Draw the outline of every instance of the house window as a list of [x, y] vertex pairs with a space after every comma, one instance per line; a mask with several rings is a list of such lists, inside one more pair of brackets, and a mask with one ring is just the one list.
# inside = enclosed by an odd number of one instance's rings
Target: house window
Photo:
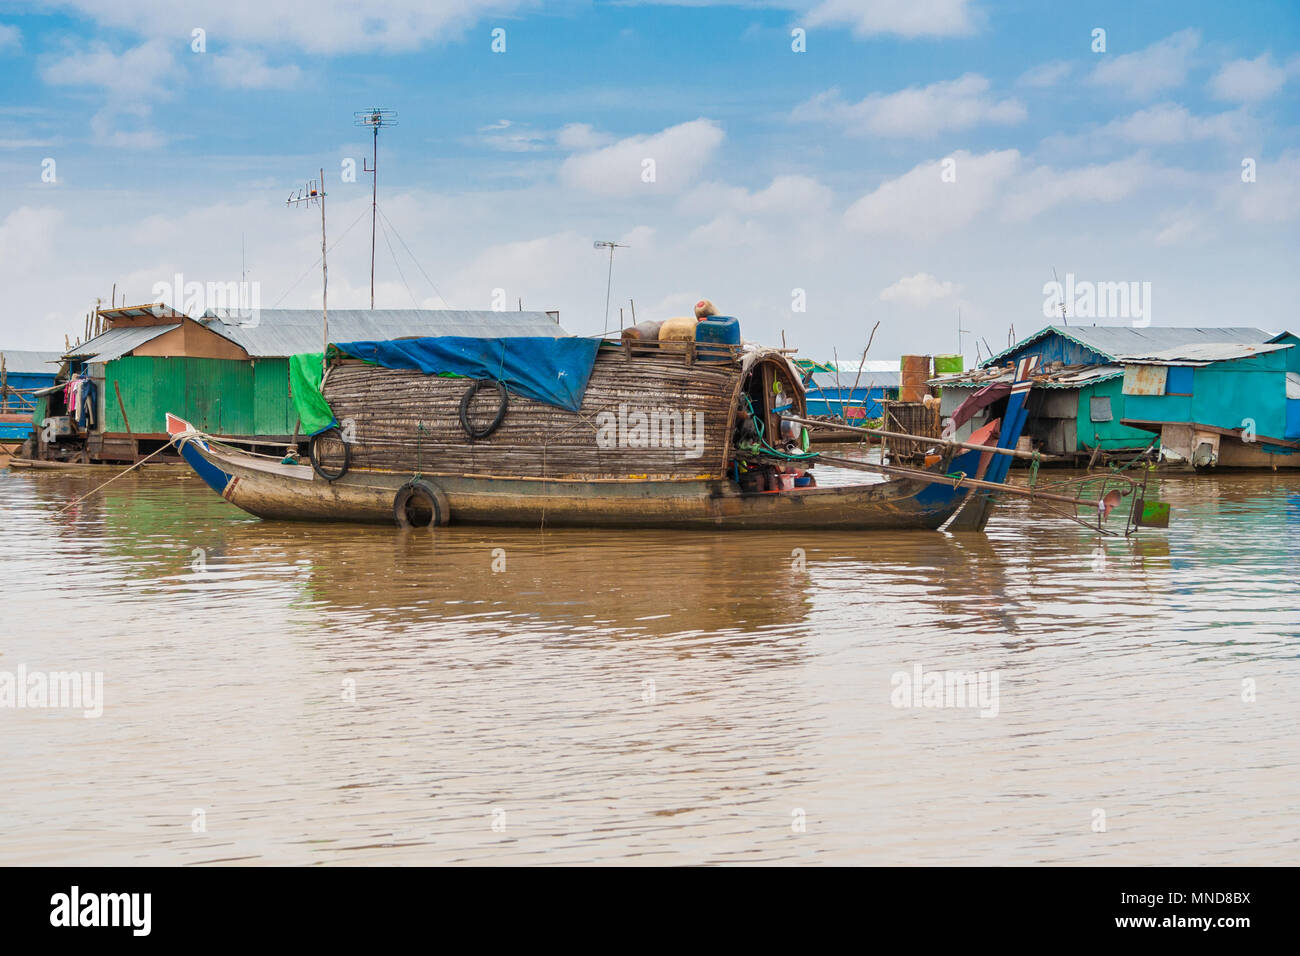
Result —
[[1189, 366], [1171, 366], [1168, 370], [1166, 384], [1166, 394], [1190, 396], [1193, 391], [1193, 368]]
[[1111, 422], [1113, 419], [1110, 396], [1090, 397], [1090, 420], [1095, 423], [1104, 422]]

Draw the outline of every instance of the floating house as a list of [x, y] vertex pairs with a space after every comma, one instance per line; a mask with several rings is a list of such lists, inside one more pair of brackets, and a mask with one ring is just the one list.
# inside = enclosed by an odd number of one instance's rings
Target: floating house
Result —
[[[1211, 328], [1068, 326], [1048, 326], [966, 372], [934, 378], [929, 384], [942, 388], [941, 415], [946, 419], [968, 397], [988, 384], [1010, 382], [1017, 359], [1036, 355], [1039, 361], [1028, 403], [1028, 418], [1021, 444], [1065, 463], [1141, 453], [1158, 441], [1156, 433], [1130, 423], [1124, 388], [1126, 358], [1152, 355], [1170, 349], [1221, 343], [1265, 345], [1273, 335], [1254, 327]], [[957, 431], [961, 439], [987, 421], [986, 409]]]
[[1149, 430], [1160, 437], [1161, 459], [1199, 468], [1300, 467], [1300, 340], [1294, 334], [1284, 332], [1265, 344], [1249, 345], [1226, 343], [1183, 346], [1126, 359], [1123, 383], [1124, 425]]
[[[278, 451], [307, 437], [300, 434], [289, 385], [289, 356], [322, 351], [322, 312], [312, 309], [264, 309], [247, 317], [219, 311], [194, 318], [161, 304], [100, 310], [99, 317], [108, 329], [64, 354], [65, 377], [86, 376], [94, 385], [94, 407], [84, 422], [67, 405], [61, 389], [47, 395], [37, 413], [37, 421], [53, 420], [39, 444], [37, 457], [62, 460], [132, 462], [166, 445], [165, 412], [174, 412], [211, 435], [267, 446], [262, 451]], [[429, 336], [565, 335], [554, 312], [336, 309], [329, 312], [329, 339], [338, 342]]]
[[820, 363], [809, 360], [797, 360], [795, 364], [804, 375], [808, 412], [812, 416], [825, 416], [839, 419], [852, 418], [879, 419], [883, 413], [879, 401], [897, 399], [900, 380], [898, 361], [868, 361], [864, 363]]
[[0, 352], [0, 440], [22, 442], [33, 434], [35, 413], [39, 398], [34, 393], [54, 385], [60, 366], [60, 352], [5, 350]]

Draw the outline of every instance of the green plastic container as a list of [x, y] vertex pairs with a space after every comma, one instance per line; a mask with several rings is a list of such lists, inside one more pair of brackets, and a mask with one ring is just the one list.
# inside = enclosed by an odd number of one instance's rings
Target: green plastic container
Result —
[[949, 355], [935, 355], [933, 361], [934, 375], [942, 375], [964, 372], [964, 357], [960, 355], [947, 354]]

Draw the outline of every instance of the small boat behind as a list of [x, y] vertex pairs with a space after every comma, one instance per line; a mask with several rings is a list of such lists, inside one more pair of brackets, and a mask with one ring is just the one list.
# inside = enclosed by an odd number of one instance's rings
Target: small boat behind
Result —
[[421, 527], [448, 523], [693, 529], [980, 530], [986, 522], [1010, 460], [994, 451], [1013, 448], [1024, 424], [1029, 364], [972, 448], [939, 440], [920, 466], [903, 471], [837, 459], [836, 466], [875, 469], [884, 480], [818, 485], [819, 453], [810, 451], [802, 377], [782, 349], [669, 341], [629, 343], [577, 337], [432, 338], [331, 344], [322, 369], [321, 356], [295, 356], [294, 398], [311, 446], [310, 464], [235, 449], [168, 415], [172, 442], [199, 476], [232, 504], [265, 519], [378, 522]]

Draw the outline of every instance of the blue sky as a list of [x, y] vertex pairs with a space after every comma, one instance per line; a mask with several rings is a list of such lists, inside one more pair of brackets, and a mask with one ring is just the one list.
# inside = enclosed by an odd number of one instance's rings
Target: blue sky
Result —
[[[378, 305], [489, 308], [497, 291], [532, 308], [558, 308], [571, 331], [601, 331], [607, 266], [591, 240], [618, 238], [614, 299], [646, 319], [683, 313], [702, 295], [741, 318], [747, 338], [788, 339], [809, 355], [857, 353], [879, 320], [873, 357], [955, 349], [960, 308], [968, 356], [1045, 324], [1043, 285], [1056, 273], [1095, 283], [1149, 283], [1153, 324], [1291, 326], [1300, 201], [1300, 11], [1294, 3], [1253, 3], [1246, 9], [1208, 3], [997, 3], [978, 0], [799, 0], [758, 4], [559, 4], [328, 0], [299, 7], [270, 0], [119, 0], [0, 3], [0, 283], [0, 347], [56, 347], [115, 281], [131, 302], [146, 301], [158, 281], [239, 279], [241, 239], [264, 306], [318, 306], [313, 214], [283, 208], [288, 190], [323, 165], [329, 193], [331, 305], [365, 306], [369, 292], [368, 176], [342, 182], [342, 162], [369, 154], [352, 113], [376, 104], [397, 110], [400, 125], [382, 136]], [[1078, 311], [1074, 323], [1127, 324], [1133, 318]], [[806, 31], [806, 52], [792, 51], [793, 29]], [[505, 29], [505, 53], [491, 50], [495, 28]], [[1105, 30], [1105, 51], [1093, 51], [1095, 29]], [[1253, 160], [1254, 181], [1242, 182], [1243, 160]], [[655, 180], [643, 181], [644, 160], [655, 160]], [[204, 30], [204, 51], [192, 50], [194, 29]], [[57, 178], [41, 179], [50, 158]]]

